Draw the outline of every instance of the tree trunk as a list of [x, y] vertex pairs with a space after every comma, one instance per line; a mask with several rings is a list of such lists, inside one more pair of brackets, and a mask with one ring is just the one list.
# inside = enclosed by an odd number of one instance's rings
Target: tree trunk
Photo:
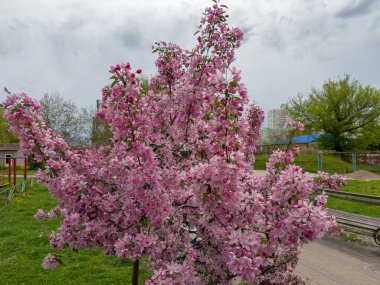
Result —
[[139, 267], [139, 259], [135, 259], [137, 260], [133, 261], [133, 270], [132, 281], [132, 285], [138, 285], [138, 281]]

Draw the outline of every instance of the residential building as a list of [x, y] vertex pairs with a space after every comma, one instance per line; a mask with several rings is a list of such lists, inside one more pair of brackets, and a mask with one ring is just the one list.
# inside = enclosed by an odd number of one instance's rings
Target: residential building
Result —
[[268, 112], [268, 128], [271, 129], [281, 129], [284, 127], [285, 123], [289, 123], [291, 120], [290, 116], [288, 114], [286, 109], [284, 108], [280, 108], [282, 109], [270, 109]]
[[0, 144], [0, 168], [7, 167], [8, 167], [9, 159], [16, 158], [17, 162], [16, 160], [17, 165], [23, 166], [24, 164], [25, 158], [21, 152], [19, 143], [10, 143], [8, 144]]

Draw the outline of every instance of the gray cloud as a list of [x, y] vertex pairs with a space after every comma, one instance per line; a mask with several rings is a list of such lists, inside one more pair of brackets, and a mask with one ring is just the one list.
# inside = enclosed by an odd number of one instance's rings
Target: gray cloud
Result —
[[0, 38], [2, 39], [0, 42], [0, 56], [5, 56], [9, 54], [16, 53], [22, 48], [22, 44], [24, 35], [28, 28], [28, 24], [17, 19], [12, 19], [12, 21], [8, 21], [2, 25], [0, 25]]
[[115, 39], [119, 39], [125, 47], [135, 48], [139, 48], [143, 47], [146, 40], [144, 34], [138, 24], [129, 20], [128, 22], [127, 22], [121, 26], [115, 29], [114, 34]]
[[238, 26], [244, 34], [244, 42], [248, 41], [254, 36], [258, 34], [255, 31], [255, 29], [260, 25], [258, 24], [248, 23], [244, 21], [242, 24], [238, 25]]
[[338, 12], [336, 13], [336, 17], [343, 18], [347, 18], [360, 16], [365, 15], [371, 13], [372, 9], [380, 2], [377, 0], [361, 0], [359, 1], [353, 1], [349, 4], [344, 7]]
[[278, 51], [282, 52], [286, 49], [288, 45], [284, 36], [279, 29], [273, 28], [265, 31], [265, 33], [261, 34], [261, 38], [262, 38], [264, 44], [271, 48], [273, 48], [277, 50]]
[[[151, 44], [161, 40], [174, 42], [184, 48], [192, 48], [197, 42], [193, 35], [204, 8], [212, 1], [196, 0], [166, 1], [160, 0], [123, 1], [115, 0], [104, 1], [98, 0], [86, 1], [70, 0], [60, 1], [38, 0], [0, 0], [0, 11], [6, 11], [0, 18], [0, 90], [4, 86], [15, 92], [24, 91], [37, 99], [47, 92], [57, 92], [79, 105], [93, 105], [100, 96], [101, 88], [109, 82], [108, 66], [129, 61], [133, 68], [142, 68], [145, 75], [155, 74], [155, 54], [151, 54]], [[329, 78], [334, 79], [346, 73], [365, 84], [380, 88], [379, 68], [380, 56], [378, 49], [380, 38], [380, 11], [372, 1], [322, 0], [247, 0], [241, 1], [223, 0], [229, 9], [231, 26], [241, 28], [245, 33], [245, 39], [237, 54], [236, 67], [242, 70], [242, 77], [247, 86], [251, 99], [259, 103], [266, 111], [270, 108], [276, 108], [298, 93], [308, 94], [311, 86], [319, 87]], [[343, 21], [339, 18], [353, 16], [352, 8], [362, 16]], [[343, 14], [338, 18], [336, 11]], [[1, 101], [5, 94], [0, 94]]]
[[375, 31], [379, 28], [380, 24], [380, 16], [379, 16], [375, 18], [374, 18], [370, 25], [369, 26], [368, 30], [371, 31]]

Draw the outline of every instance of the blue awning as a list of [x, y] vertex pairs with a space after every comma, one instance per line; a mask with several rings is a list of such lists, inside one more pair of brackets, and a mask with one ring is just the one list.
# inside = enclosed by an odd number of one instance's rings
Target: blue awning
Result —
[[[294, 137], [291, 139], [292, 143], [297, 143], [302, 144], [314, 142], [319, 138], [320, 138], [321, 134], [315, 134], [313, 135], [306, 135]], [[287, 144], [289, 143], [290, 139], [285, 139], [277, 142], [274, 144]]]

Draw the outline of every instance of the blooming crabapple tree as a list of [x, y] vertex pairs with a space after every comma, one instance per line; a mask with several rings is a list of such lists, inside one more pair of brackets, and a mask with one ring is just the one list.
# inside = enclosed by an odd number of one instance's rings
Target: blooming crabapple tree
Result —
[[[303, 281], [294, 272], [301, 246], [336, 228], [335, 220], [325, 212], [326, 196], [321, 189], [331, 186], [335, 189], [344, 182], [340, 177], [323, 175], [315, 182], [293, 163], [298, 148], [274, 151], [267, 165], [268, 174], [262, 177], [254, 176], [253, 164], [260, 127], [264, 117], [261, 109], [255, 105], [248, 106], [247, 88], [241, 81], [240, 72], [233, 65], [235, 50], [240, 46], [243, 36], [241, 30], [227, 26], [226, 7], [215, 0], [213, 6], [206, 9], [198, 30], [197, 45], [191, 50], [185, 50], [174, 44], [159, 42], [155, 46], [157, 74], [147, 82], [142, 79], [140, 69], [134, 70], [128, 63], [110, 67], [112, 83], [102, 89], [103, 104], [96, 116], [111, 128], [113, 138], [110, 145], [94, 148], [75, 150], [58, 134], [47, 128], [41, 117], [41, 106], [24, 94], [10, 94], [3, 103], [6, 108], [5, 116], [11, 123], [13, 131], [18, 134], [24, 153], [45, 164], [45, 169], [38, 172], [38, 179], [48, 187], [52, 196], [58, 200], [59, 206], [47, 214], [40, 210], [35, 217], [41, 220], [62, 215], [63, 220], [57, 233], [52, 233], [50, 241], [52, 247], [59, 250], [68, 246], [73, 249], [99, 247], [107, 254], [134, 260], [135, 266], [141, 258], [149, 260], [153, 274], [146, 284], [228, 284], [237, 278], [251, 284], [299, 284]], [[57, 264], [50, 255], [44, 262], [44, 267]], [[290, 128], [302, 128], [301, 124], [293, 123]]]

